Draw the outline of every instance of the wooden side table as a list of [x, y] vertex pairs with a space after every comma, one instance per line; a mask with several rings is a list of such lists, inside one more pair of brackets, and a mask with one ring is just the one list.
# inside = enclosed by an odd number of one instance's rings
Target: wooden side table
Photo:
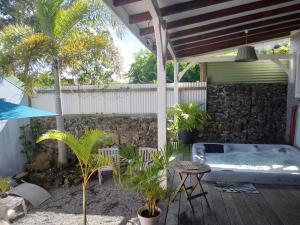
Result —
[[23, 214], [25, 215], [27, 214], [27, 210], [26, 206], [25, 201], [23, 198], [15, 196], [9, 195], [8, 197], [1, 199], [0, 200], [0, 208], [1, 206], [9, 210], [14, 210], [15, 212], [14, 216], [13, 217], [15, 218]]
[[[173, 167], [173, 168], [177, 173], [180, 179], [180, 182], [172, 199], [173, 203], [177, 195], [180, 191], [183, 188], [186, 194], [186, 197], [193, 212], [194, 214], [194, 209], [191, 200], [202, 196], [205, 198], [208, 207], [210, 207], [206, 195], [209, 193], [204, 190], [204, 189], [201, 183], [202, 178], [205, 173], [209, 173], [211, 170], [209, 166], [209, 165], [197, 162], [187, 161], [177, 161]], [[185, 181], [186, 181], [188, 177], [194, 177], [196, 178], [192, 186], [186, 186]], [[198, 185], [199, 185], [201, 193], [200, 194], [192, 195], [192, 194]]]

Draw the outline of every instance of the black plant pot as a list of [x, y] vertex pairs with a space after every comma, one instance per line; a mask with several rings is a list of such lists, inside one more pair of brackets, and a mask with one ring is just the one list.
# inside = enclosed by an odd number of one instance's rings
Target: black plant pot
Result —
[[178, 137], [179, 135], [179, 141], [180, 139], [181, 143], [188, 145], [188, 144], [192, 144], [194, 141], [197, 134], [198, 133], [194, 130], [192, 131], [183, 131], [179, 132]]

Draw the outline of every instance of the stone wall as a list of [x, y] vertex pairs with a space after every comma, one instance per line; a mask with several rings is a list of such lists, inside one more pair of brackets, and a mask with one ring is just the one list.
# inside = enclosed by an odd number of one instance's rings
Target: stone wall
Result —
[[[113, 115], [109, 116], [96, 114], [94, 115], [81, 115], [65, 116], [65, 129], [78, 136], [80, 136], [84, 131], [86, 127], [94, 129], [99, 129], [105, 131], [109, 131], [114, 133], [116, 137], [114, 141], [114, 145], [125, 144], [130, 144], [139, 146], [150, 147], [155, 147], [157, 144], [157, 121], [156, 117], [151, 115], [147, 116], [129, 116]], [[40, 131], [41, 133], [45, 132], [50, 129], [55, 129], [56, 125], [55, 118], [49, 118], [45, 119], [39, 119], [40, 123]]]
[[[286, 98], [287, 86], [284, 84], [236, 84], [232, 85], [208, 85], [207, 100], [207, 110], [210, 114], [212, 119], [207, 125], [203, 135], [199, 140], [203, 141], [224, 142], [249, 143], [283, 143], [285, 134], [286, 124]], [[134, 116], [118, 115], [96, 115], [81, 115], [65, 116], [65, 129], [77, 135], [81, 135], [86, 127], [100, 129], [106, 131], [110, 131], [116, 134], [115, 144], [131, 144], [139, 146], [144, 146], [155, 147], [157, 144], [157, 122], [156, 115], [138, 115]], [[55, 118], [48, 119], [39, 119], [41, 122], [41, 132], [45, 132], [50, 129], [55, 129]]]
[[213, 118], [207, 125], [202, 140], [209, 141], [247, 143], [283, 143], [285, 134], [286, 124], [286, 106], [287, 86], [284, 84], [235, 84], [231, 85], [208, 85], [207, 100], [207, 110]]

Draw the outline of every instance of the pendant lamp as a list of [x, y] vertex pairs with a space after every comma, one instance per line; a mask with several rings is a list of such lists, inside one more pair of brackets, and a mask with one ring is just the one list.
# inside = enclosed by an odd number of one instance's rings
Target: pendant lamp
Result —
[[255, 49], [253, 46], [248, 46], [247, 43], [247, 36], [248, 30], [245, 30], [246, 45], [238, 48], [238, 52], [235, 59], [236, 62], [250, 62], [258, 60], [258, 58], [256, 54]]

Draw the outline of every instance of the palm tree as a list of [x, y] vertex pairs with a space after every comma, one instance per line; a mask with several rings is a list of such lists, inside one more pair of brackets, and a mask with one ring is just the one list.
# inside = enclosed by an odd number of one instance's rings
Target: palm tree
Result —
[[86, 198], [86, 192], [90, 178], [99, 168], [106, 166], [112, 166], [112, 161], [107, 157], [98, 155], [97, 150], [98, 146], [110, 144], [112, 140], [112, 136], [108, 133], [98, 130], [86, 130], [85, 134], [78, 138], [70, 133], [63, 131], [56, 130], [52, 130], [44, 134], [37, 139], [37, 143], [42, 142], [40, 141], [51, 139], [59, 141], [64, 143], [70, 147], [78, 159], [81, 170], [83, 181], [82, 185], [83, 191], [83, 205], [84, 225], [88, 224], [87, 223]]
[[[56, 120], [57, 130], [64, 131], [64, 121], [63, 117], [60, 79], [61, 75], [82, 62], [82, 55], [90, 54], [94, 57], [102, 56], [107, 57], [113, 61], [118, 58], [111, 54], [111, 41], [104, 35], [100, 35], [104, 27], [111, 27], [116, 28], [117, 33], [122, 32], [122, 27], [106, 9], [101, 0], [75, 0], [71, 1], [61, 0], [35, 0], [35, 7], [36, 10], [35, 15], [37, 23], [34, 27], [23, 25], [10, 25], [4, 28], [0, 33], [0, 66], [5, 74], [16, 74], [23, 82], [30, 98], [34, 91], [34, 83], [36, 75], [50, 68], [54, 77], [55, 101], [55, 106], [57, 115]], [[67, 164], [65, 145], [58, 141], [58, 161], [59, 165], [63, 166]]]

